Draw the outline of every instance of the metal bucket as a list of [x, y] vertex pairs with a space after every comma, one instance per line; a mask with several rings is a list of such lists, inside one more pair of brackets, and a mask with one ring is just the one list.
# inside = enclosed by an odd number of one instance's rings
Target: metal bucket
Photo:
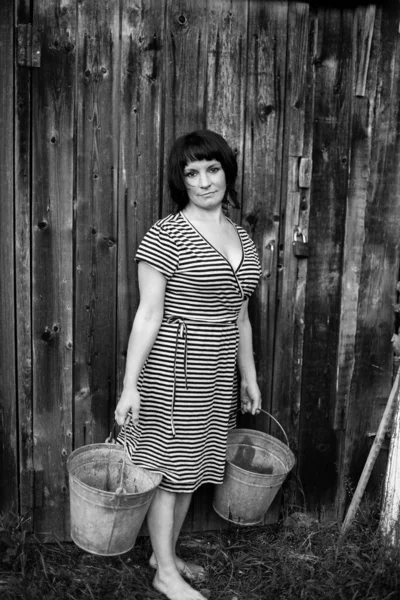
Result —
[[266, 513], [288, 474], [295, 464], [295, 458], [290, 448], [279, 440], [268, 434], [250, 429], [234, 429], [228, 433], [226, 465], [224, 480], [222, 484], [215, 487], [213, 506], [218, 515], [224, 519], [236, 524], [249, 526], [263, 522]]
[[[133, 465], [130, 461], [124, 460], [124, 447], [115, 444], [101, 443], [81, 447], [73, 452], [68, 458], [67, 465], [69, 473], [71, 524], [71, 538], [81, 548], [90, 553], [107, 556], [117, 555], [127, 552], [133, 547], [155, 491], [162, 479], [162, 474], [152, 472]], [[121, 481], [121, 471], [124, 478], [124, 493], [116, 493]]]

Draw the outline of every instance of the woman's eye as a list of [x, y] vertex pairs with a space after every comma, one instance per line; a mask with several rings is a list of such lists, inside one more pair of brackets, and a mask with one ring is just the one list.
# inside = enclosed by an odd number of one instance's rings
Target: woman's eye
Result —
[[216, 173], [221, 169], [218, 167], [211, 167], [210, 170], [211, 173]]
[[185, 177], [190, 178], [194, 177], [197, 174], [194, 172], [186, 172], [185, 175]]

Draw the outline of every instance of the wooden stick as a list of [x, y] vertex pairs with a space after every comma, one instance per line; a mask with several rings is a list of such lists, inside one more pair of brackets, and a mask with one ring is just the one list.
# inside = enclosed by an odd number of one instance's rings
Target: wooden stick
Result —
[[392, 416], [396, 398], [399, 392], [400, 384], [400, 366], [399, 368], [392, 389], [374, 441], [370, 451], [362, 473], [342, 526], [339, 538], [339, 543], [347, 532], [352, 522], [359, 507], [360, 502], [364, 492], [381, 447]]
[[397, 395], [392, 428], [388, 460], [380, 518], [380, 529], [385, 545], [393, 548], [400, 547], [400, 443], [400, 390]]

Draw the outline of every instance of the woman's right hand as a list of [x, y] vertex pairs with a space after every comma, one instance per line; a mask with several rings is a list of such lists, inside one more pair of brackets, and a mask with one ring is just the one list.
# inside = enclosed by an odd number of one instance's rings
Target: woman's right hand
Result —
[[137, 424], [139, 420], [140, 400], [140, 396], [139, 392], [136, 387], [132, 388], [124, 388], [119, 401], [116, 408], [115, 413], [115, 419], [117, 423], [121, 426], [125, 424], [129, 411], [131, 411], [130, 420], [133, 424]]

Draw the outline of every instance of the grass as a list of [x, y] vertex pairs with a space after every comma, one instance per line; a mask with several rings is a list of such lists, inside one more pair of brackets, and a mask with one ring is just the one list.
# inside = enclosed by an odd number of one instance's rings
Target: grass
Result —
[[[322, 523], [303, 515], [304, 519], [295, 519], [297, 513], [274, 525], [245, 528], [233, 527], [223, 531], [182, 535], [180, 553], [184, 558], [197, 561], [207, 568], [209, 577], [207, 582], [197, 586], [198, 590], [207, 587], [210, 600], [323, 600], [398, 600], [400, 596], [400, 553], [389, 555], [382, 546], [377, 529], [379, 515], [371, 507], [358, 515], [354, 525], [342, 543], [338, 543], [340, 527], [336, 522]], [[153, 590], [151, 584], [153, 572], [148, 565], [148, 558], [151, 551], [148, 537], [140, 537], [132, 551], [119, 557], [98, 557], [84, 552], [71, 543], [42, 543], [33, 536], [24, 536], [22, 520], [0, 519], [0, 597], [4, 600], [161, 600], [165, 597]]]

